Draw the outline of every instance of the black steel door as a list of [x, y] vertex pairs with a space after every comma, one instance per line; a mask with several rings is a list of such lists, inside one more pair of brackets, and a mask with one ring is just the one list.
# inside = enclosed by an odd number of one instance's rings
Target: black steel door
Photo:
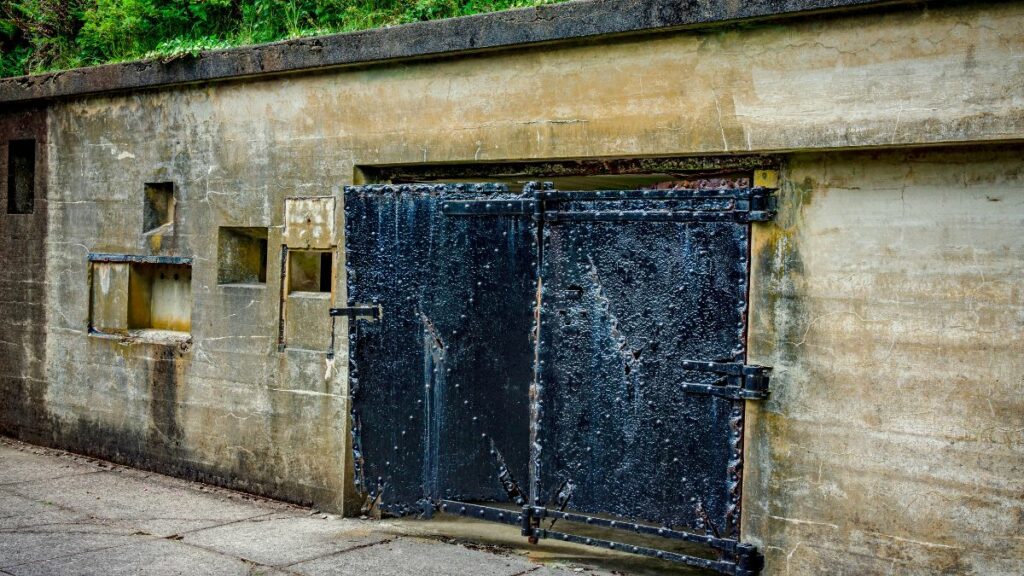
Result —
[[[538, 504], [556, 502], [559, 491], [568, 496], [569, 509], [643, 519], [677, 527], [700, 528], [709, 519], [721, 534], [731, 534], [739, 495], [737, 484], [743, 401], [679, 388], [680, 382], [714, 384], [717, 374], [689, 370], [680, 358], [743, 363], [745, 319], [747, 226], [730, 223], [572, 220], [549, 222], [544, 231], [541, 368], [537, 398], [544, 404], [538, 420], [536, 475]], [[618, 208], [610, 201], [586, 205], [594, 215]]]
[[533, 377], [534, 346], [531, 338], [536, 285], [535, 226], [528, 217], [451, 218], [442, 213], [442, 201], [455, 199], [496, 200], [510, 196], [502, 186], [372, 186], [346, 189], [346, 260], [349, 303], [381, 307], [378, 321], [350, 323], [350, 366], [357, 487], [391, 514], [406, 514], [440, 498], [493, 501], [507, 498], [495, 475], [495, 461], [500, 453], [513, 474], [526, 475], [528, 456], [528, 390]]
[[[551, 530], [558, 519], [707, 544], [718, 553], [713, 559], [630, 545], [617, 545], [629, 551], [739, 574], [758, 570], [753, 548], [738, 543], [744, 399], [765, 396], [766, 369], [744, 365], [749, 221], [770, 218], [770, 196], [763, 190], [740, 189], [571, 192], [529, 185], [519, 197], [498, 186], [440, 186], [422, 187], [370, 186], [346, 190], [346, 238], [350, 305], [381, 305], [382, 318], [351, 331], [353, 414], [356, 425], [357, 481], [390, 513], [438, 509], [519, 525], [531, 539], [550, 537], [615, 548], [616, 542]], [[472, 502], [506, 499], [523, 506], [521, 514]]]

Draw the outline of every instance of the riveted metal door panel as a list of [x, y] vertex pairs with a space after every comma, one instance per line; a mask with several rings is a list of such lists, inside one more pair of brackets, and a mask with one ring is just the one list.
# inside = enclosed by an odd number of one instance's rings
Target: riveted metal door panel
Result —
[[[534, 427], [533, 496], [538, 505], [649, 521], [668, 526], [695, 528], [728, 535], [737, 530], [742, 432], [743, 401], [710, 394], [688, 392], [684, 383], [720, 384], [722, 376], [688, 370], [686, 361], [743, 362], [744, 350], [748, 225], [730, 221], [677, 221], [688, 217], [669, 202], [656, 203], [661, 212], [649, 211], [641, 200], [625, 206], [611, 202], [566, 203], [562, 215], [552, 214], [543, 231], [541, 361], [537, 386], [538, 414]], [[703, 218], [718, 219], [717, 207], [709, 204], [710, 213], [690, 212]]]
[[469, 217], [448, 216], [441, 210], [445, 201], [511, 198], [502, 186], [431, 185], [349, 187], [345, 194], [346, 261], [349, 305], [380, 304], [380, 320], [350, 322], [350, 352], [357, 487], [379, 501], [383, 510], [397, 515], [419, 510], [426, 499], [503, 500], [507, 497], [498, 478], [492, 447], [503, 455], [513, 475], [527, 477], [529, 426], [528, 390], [533, 377], [534, 345], [532, 340], [536, 287], [536, 225], [527, 217], [508, 215]]

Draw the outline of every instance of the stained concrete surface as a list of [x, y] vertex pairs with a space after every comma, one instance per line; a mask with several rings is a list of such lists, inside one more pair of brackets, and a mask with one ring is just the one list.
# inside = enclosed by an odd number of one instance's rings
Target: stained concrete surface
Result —
[[429, 21], [341, 34], [296, 39], [235, 49], [207, 51], [195, 56], [158, 61], [139, 61], [0, 80], [0, 102], [9, 103], [39, 99], [258, 75], [521, 46], [529, 44], [565, 41], [595, 36], [718, 24], [730, 21], [788, 15], [803, 12], [853, 8], [878, 4], [895, 4], [895, 0], [770, 0], [703, 0], [698, 3], [673, 0], [592, 0], [537, 6], [460, 18]]
[[[552, 576], [584, 573], [602, 576], [664, 573], [660, 563], [562, 543], [528, 548], [513, 528], [488, 524], [441, 519], [437, 522], [360, 520], [324, 514], [317, 511], [125, 467], [56, 450], [45, 449], [0, 437], [0, 576], [25, 576], [55, 574], [96, 575], [128, 574], [295, 575], [309, 576], [355, 574], [439, 576], [447, 575]], [[673, 573], [695, 573], [679, 566]]]

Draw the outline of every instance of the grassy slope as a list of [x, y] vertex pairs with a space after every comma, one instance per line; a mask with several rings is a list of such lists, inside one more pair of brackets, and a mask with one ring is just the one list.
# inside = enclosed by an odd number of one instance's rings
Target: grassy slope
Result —
[[248, 45], [301, 37], [351, 31], [559, 2], [565, 0], [0, 0], [0, 77], [36, 73], [145, 58], [173, 58], [206, 50]]

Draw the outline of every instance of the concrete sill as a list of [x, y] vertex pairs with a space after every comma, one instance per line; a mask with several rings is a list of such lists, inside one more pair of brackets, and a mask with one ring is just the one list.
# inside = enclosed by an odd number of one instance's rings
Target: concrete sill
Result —
[[320, 299], [329, 300], [331, 295], [329, 292], [311, 292], [298, 291], [294, 292], [290, 292], [288, 295], [289, 298], [316, 299]]
[[188, 347], [192, 342], [192, 337], [190, 333], [178, 331], [155, 329], [133, 329], [123, 333], [105, 333], [93, 330], [89, 332], [89, 336], [101, 339], [112, 340], [127, 344], [138, 343]]
[[221, 284], [218, 284], [219, 287], [224, 288], [255, 289], [265, 289], [267, 285], [264, 283], [225, 283]]

